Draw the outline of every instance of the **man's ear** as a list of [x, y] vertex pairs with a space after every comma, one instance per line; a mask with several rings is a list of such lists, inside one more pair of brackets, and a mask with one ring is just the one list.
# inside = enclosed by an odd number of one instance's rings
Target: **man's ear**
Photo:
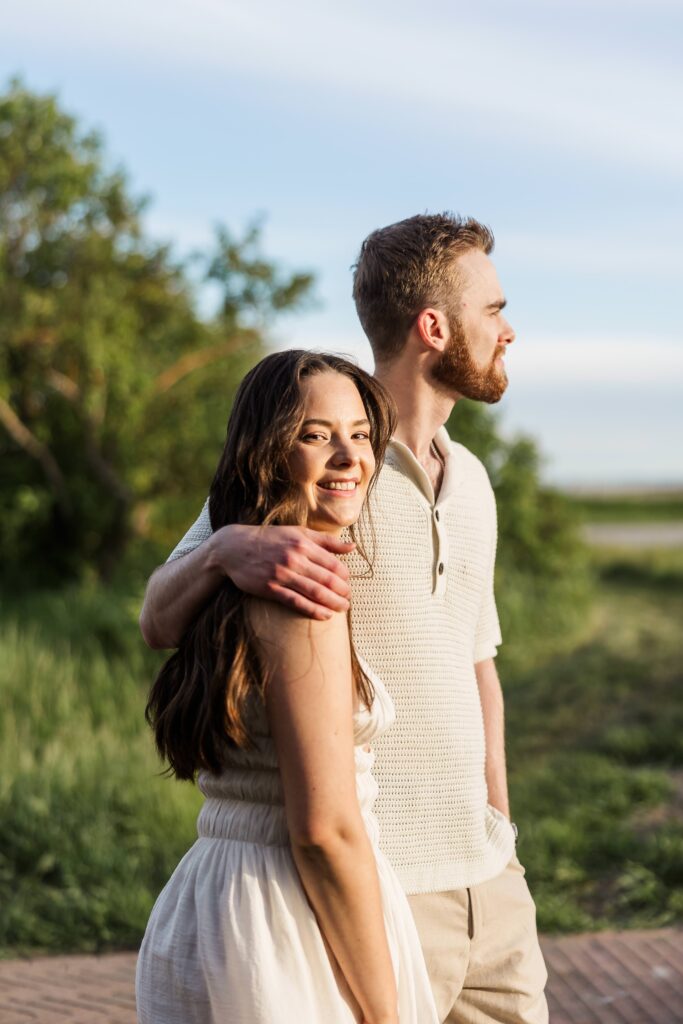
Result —
[[431, 307], [427, 307], [418, 314], [415, 325], [419, 338], [427, 348], [440, 353], [444, 351], [450, 339], [450, 330], [448, 319], [441, 310]]

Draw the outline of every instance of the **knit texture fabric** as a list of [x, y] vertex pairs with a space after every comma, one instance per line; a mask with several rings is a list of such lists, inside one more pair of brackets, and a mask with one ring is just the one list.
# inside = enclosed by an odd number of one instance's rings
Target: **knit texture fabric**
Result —
[[[352, 576], [352, 633], [357, 650], [381, 678], [394, 703], [397, 717], [392, 728], [376, 740], [374, 773], [380, 790], [374, 809], [380, 826], [380, 844], [408, 894], [450, 890], [476, 885], [499, 875], [514, 853], [514, 836], [508, 818], [487, 803], [484, 727], [474, 664], [495, 655], [501, 639], [493, 586], [497, 531], [495, 498], [485, 468], [475, 456], [441, 429], [434, 439], [446, 465], [437, 501], [426, 473], [407, 446], [392, 440], [369, 505], [370, 517], [364, 514], [356, 532], [372, 562], [372, 574], [358, 550], [345, 558]], [[198, 519], [168, 559], [187, 554], [212, 534], [207, 504]]]

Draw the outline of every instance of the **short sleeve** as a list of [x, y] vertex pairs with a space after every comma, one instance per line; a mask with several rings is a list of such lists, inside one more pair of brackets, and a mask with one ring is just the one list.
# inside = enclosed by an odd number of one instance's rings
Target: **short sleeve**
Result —
[[495, 496], [491, 488], [492, 515], [491, 520], [491, 551], [480, 609], [475, 633], [474, 652], [473, 660], [475, 664], [486, 659], [495, 657], [497, 653], [497, 647], [502, 643], [502, 639], [495, 598], [494, 587], [495, 562], [497, 543], [497, 520]]
[[170, 562], [191, 552], [211, 536], [213, 531], [212, 529], [209, 511], [209, 500], [207, 498], [200, 515], [168, 557], [167, 562]]

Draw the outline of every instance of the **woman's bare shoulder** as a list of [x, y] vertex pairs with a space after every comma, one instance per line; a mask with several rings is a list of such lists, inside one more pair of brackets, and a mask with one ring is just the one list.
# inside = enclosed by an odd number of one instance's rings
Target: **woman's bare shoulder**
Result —
[[253, 597], [247, 604], [247, 614], [259, 651], [267, 657], [298, 651], [303, 655], [312, 651], [322, 658], [338, 658], [346, 656], [349, 649], [349, 633], [346, 613], [334, 613], [329, 620], [315, 620], [301, 614], [277, 602]]
[[256, 636], [270, 639], [276, 629], [288, 635], [319, 637], [330, 635], [348, 635], [348, 626], [346, 614], [341, 612], [335, 613], [327, 620], [314, 620], [276, 601], [253, 597], [247, 602], [247, 612], [250, 624]]

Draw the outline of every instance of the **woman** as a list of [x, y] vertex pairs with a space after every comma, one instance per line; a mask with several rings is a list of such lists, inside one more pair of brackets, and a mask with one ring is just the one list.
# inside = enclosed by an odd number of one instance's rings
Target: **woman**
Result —
[[[347, 617], [340, 612], [324, 623], [307, 619], [276, 603], [248, 598], [229, 581], [191, 627], [180, 649], [164, 665], [151, 691], [147, 711], [159, 751], [179, 779], [197, 778], [206, 799], [198, 820], [198, 840], [182, 860], [153, 908], [138, 960], [137, 991], [139, 1024], [399, 1024], [433, 1024], [437, 1017], [414, 923], [400, 884], [378, 847], [370, 741], [393, 722], [393, 705], [381, 682], [353, 651]], [[352, 364], [335, 356], [295, 351], [268, 356], [247, 375], [238, 392], [228, 426], [227, 442], [211, 488], [209, 507], [214, 531], [227, 523], [293, 524], [337, 534], [357, 521], [382, 460], [393, 426], [393, 410], [379, 383]]]

